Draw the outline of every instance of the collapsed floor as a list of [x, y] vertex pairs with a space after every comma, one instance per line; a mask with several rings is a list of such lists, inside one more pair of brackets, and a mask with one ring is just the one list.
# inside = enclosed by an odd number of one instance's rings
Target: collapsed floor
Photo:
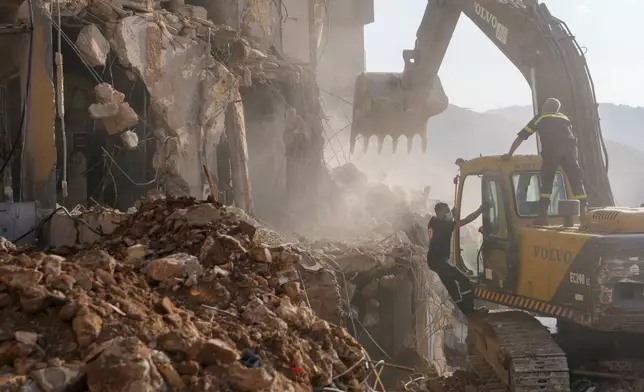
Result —
[[[348, 290], [360, 293], [348, 296], [361, 314], [353, 318], [379, 338], [368, 319], [379, 317], [373, 310], [355, 303], [377, 294], [378, 287], [389, 291], [398, 280], [383, 273], [372, 285], [345, 283], [320, 291], [323, 284], [331, 284], [338, 277], [373, 271], [374, 254], [382, 263], [413, 265], [413, 259], [404, 244], [392, 242], [378, 246], [342, 249], [333, 244], [285, 244], [276, 233], [254, 224], [240, 210], [180, 199], [142, 202], [136, 213], [128, 215], [117, 228], [90, 247], [60, 247], [47, 253], [33, 249], [18, 249], [4, 241], [0, 261], [0, 391], [125, 391], [192, 390], [196, 391], [257, 390], [283, 391], [334, 390], [362, 390], [379, 381], [388, 383], [388, 390], [408, 382], [413, 373], [437, 374], [435, 368], [416, 353], [418, 360], [393, 368], [388, 358], [387, 375], [378, 357], [369, 357], [366, 350], [343, 328], [314, 315], [312, 308], [322, 317], [342, 322], [341, 302], [323, 300]], [[333, 263], [345, 272], [324, 277], [327, 263]], [[398, 343], [418, 353], [416, 345], [421, 339]], [[425, 383], [416, 390], [437, 390]], [[419, 328], [411, 328], [405, 335], [418, 333]], [[419, 272], [415, 266], [406, 270]], [[384, 342], [384, 348], [395, 347]]]

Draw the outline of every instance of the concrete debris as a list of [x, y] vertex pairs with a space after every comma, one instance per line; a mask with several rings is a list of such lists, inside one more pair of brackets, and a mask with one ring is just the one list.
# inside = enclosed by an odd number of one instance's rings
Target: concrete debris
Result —
[[92, 67], [105, 66], [106, 64], [107, 57], [110, 51], [110, 46], [108, 41], [102, 34], [97, 26], [93, 24], [89, 24], [81, 29], [76, 40], [76, 44], [84, 60]]
[[108, 133], [112, 135], [123, 132], [127, 128], [132, 127], [138, 123], [138, 116], [128, 103], [124, 101], [124, 94], [117, 91], [110, 85], [106, 83], [101, 83], [95, 87], [96, 98], [98, 103], [92, 104], [88, 109], [91, 118], [102, 120]]
[[[357, 390], [369, 372], [362, 362], [364, 349], [342, 328], [320, 319], [306, 306], [305, 295], [296, 284], [288, 295], [276, 279], [280, 271], [294, 267], [296, 247], [263, 244], [257, 235], [262, 229], [237, 219], [234, 211], [221, 206], [184, 199], [158, 199], [144, 201], [111, 233], [87, 249], [62, 248], [57, 255], [13, 249], [0, 254], [0, 312], [0, 390], [66, 391], [77, 390], [100, 392], [180, 390], [189, 391], [240, 390], [301, 391], [327, 387]], [[209, 256], [198, 258], [206, 239], [222, 245], [218, 251], [226, 263], [211, 262]], [[243, 361], [249, 351], [260, 357], [261, 364], [255, 369]], [[174, 213], [179, 219], [167, 219]]]
[[126, 149], [131, 150], [135, 149], [138, 145], [139, 141], [138, 136], [135, 132], [128, 130], [126, 131], [119, 134], [119, 135], [123, 145]]

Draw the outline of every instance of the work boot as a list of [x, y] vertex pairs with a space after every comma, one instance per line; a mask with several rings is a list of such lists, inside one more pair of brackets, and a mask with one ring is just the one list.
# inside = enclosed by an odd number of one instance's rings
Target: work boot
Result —
[[548, 211], [550, 203], [550, 199], [540, 199], [539, 202], [539, 214], [537, 218], [533, 221], [533, 224], [537, 226], [548, 226]]

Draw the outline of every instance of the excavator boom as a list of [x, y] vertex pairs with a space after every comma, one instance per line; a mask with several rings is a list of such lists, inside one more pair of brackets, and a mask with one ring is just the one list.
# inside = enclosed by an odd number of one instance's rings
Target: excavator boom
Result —
[[427, 140], [427, 120], [445, 110], [449, 103], [437, 74], [460, 16], [464, 13], [495, 44], [523, 75], [531, 88], [535, 109], [549, 97], [557, 97], [562, 103], [562, 110], [573, 121], [573, 131], [579, 142], [580, 165], [586, 174], [585, 182], [590, 207], [613, 206], [614, 200], [607, 174], [608, 160], [602, 136], [593, 84], [582, 49], [564, 22], [551, 15], [545, 4], [538, 4], [536, 0], [429, 0], [418, 31], [414, 50], [404, 50], [405, 69], [400, 74], [366, 73], [359, 75], [356, 82], [351, 139], [352, 151], [358, 138], [363, 138], [363, 148], [367, 147], [371, 136], [378, 136], [380, 147], [385, 136], [390, 135], [395, 147], [400, 136], [407, 136], [409, 151], [414, 137], [419, 134], [425, 151]]

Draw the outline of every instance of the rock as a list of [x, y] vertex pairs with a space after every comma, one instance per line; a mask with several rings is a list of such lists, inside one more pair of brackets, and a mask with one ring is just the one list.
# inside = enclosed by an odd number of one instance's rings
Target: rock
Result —
[[216, 239], [227, 249], [241, 253], [246, 253], [246, 249], [243, 246], [240, 241], [235, 238], [231, 236], [222, 234], [217, 236]]
[[43, 261], [43, 265], [42, 270], [44, 274], [47, 278], [51, 277], [52, 278], [56, 278], [61, 274], [62, 262], [65, 261], [65, 258], [55, 255], [47, 255]]
[[7, 265], [5, 266], [0, 266], [0, 283], [5, 284], [11, 288], [14, 288], [20, 286], [34, 286], [40, 283], [44, 275], [40, 272], [36, 270], [12, 265]]
[[104, 119], [117, 116], [120, 108], [120, 104], [111, 102], [107, 103], [95, 103], [90, 105], [88, 109], [89, 114], [91, 119]]
[[59, 316], [62, 321], [72, 321], [76, 315], [80, 307], [78, 304], [70, 302], [62, 307], [59, 312]]
[[106, 83], [102, 83], [94, 87], [97, 103], [123, 103], [125, 98], [124, 94], [114, 89], [110, 84]]
[[21, 392], [21, 387], [27, 382], [27, 377], [23, 376], [16, 375], [10, 374], [0, 374], [0, 391], [5, 392]]
[[108, 272], [112, 274], [116, 265], [116, 260], [110, 255], [105, 251], [101, 249], [94, 249], [82, 254], [80, 258], [76, 262], [89, 270], [101, 269]]
[[170, 353], [180, 353], [184, 354], [187, 353], [192, 344], [191, 340], [187, 337], [176, 331], [172, 331], [161, 335], [157, 338], [157, 346], [163, 350]]
[[31, 377], [43, 392], [63, 392], [71, 390], [76, 390], [83, 387], [83, 380], [84, 374], [79, 366], [60, 366], [56, 367], [50, 367], [31, 372]]
[[242, 317], [245, 321], [257, 324], [261, 324], [278, 331], [284, 331], [288, 329], [288, 326], [286, 322], [282, 320], [273, 312], [258, 298], [253, 298], [243, 310]]
[[254, 368], [247, 368], [238, 363], [234, 363], [227, 368], [227, 375], [226, 380], [229, 385], [236, 390], [244, 392], [250, 392], [255, 391], [269, 387], [273, 381], [273, 378], [264, 367]]
[[167, 219], [172, 220], [181, 219], [186, 221], [191, 226], [204, 226], [221, 219], [221, 215], [218, 209], [213, 204], [207, 203], [192, 206], [186, 209], [178, 209]]
[[147, 248], [145, 245], [141, 244], [134, 244], [136, 245], [129, 246], [126, 251], [127, 257], [128, 259], [133, 260], [141, 260], [146, 257], [147, 253]]
[[14, 335], [15, 340], [21, 343], [29, 345], [35, 345], [37, 344], [38, 334], [33, 332], [20, 331], [16, 331], [15, 330]]
[[152, 360], [151, 351], [138, 339], [134, 337], [121, 337], [112, 340], [98, 358], [87, 365], [87, 384], [90, 392], [157, 392], [164, 383]]
[[161, 309], [163, 314], [172, 314], [176, 312], [177, 310], [175, 306], [171, 300], [167, 297], [164, 297], [160, 303], [159, 304], [160, 309]]
[[101, 83], [95, 87], [96, 98], [99, 105], [95, 106], [90, 106], [89, 110], [91, 115], [102, 120], [106, 130], [111, 135], [115, 135], [138, 123], [138, 116], [128, 103], [124, 102], [124, 95], [116, 90], [110, 85], [106, 83]]
[[16, 250], [16, 248], [14, 244], [10, 241], [4, 237], [0, 237], [0, 252], [12, 252]]
[[225, 249], [221, 243], [213, 238], [214, 237], [208, 236], [204, 242], [200, 250], [199, 259], [202, 264], [208, 266], [213, 266], [222, 265], [228, 263], [229, 261], [227, 253]]
[[168, 385], [169, 384], [175, 390], [181, 390], [186, 387], [184, 382], [179, 374], [171, 364], [164, 363], [156, 365], [157, 369], [161, 374]]
[[139, 143], [138, 135], [135, 132], [128, 130], [127, 131], [120, 133], [119, 136], [124, 147], [129, 150], [133, 150], [137, 148]]
[[300, 283], [298, 282], [288, 282], [284, 284], [283, 283], [282, 287], [288, 296], [289, 298], [294, 299], [299, 299], [299, 298], [301, 291]]
[[100, 334], [102, 327], [102, 318], [87, 308], [81, 308], [73, 319], [72, 326], [77, 342], [80, 347], [88, 347]]
[[98, 27], [94, 24], [90, 24], [81, 29], [76, 40], [76, 45], [84, 60], [92, 67], [103, 66], [106, 64], [106, 60], [110, 51], [110, 47], [109, 43], [101, 33]]
[[153, 260], [147, 265], [146, 270], [149, 276], [153, 279], [160, 282], [169, 280], [175, 278], [186, 278], [193, 275], [199, 276], [203, 274], [203, 268], [196, 257], [185, 253], [178, 253], [159, 259]]
[[251, 257], [256, 261], [268, 263], [272, 263], [272, 258], [270, 250], [267, 247], [263, 246], [256, 246], [251, 249], [250, 252]]
[[36, 364], [37, 360], [29, 358], [20, 357], [14, 359], [14, 373], [20, 375], [28, 375], [32, 370]]
[[184, 361], [179, 364], [177, 368], [180, 374], [185, 375], [193, 376], [198, 374], [200, 370], [200, 366], [198, 362], [194, 361]]
[[316, 318], [310, 308], [301, 307], [292, 305], [288, 297], [281, 300], [280, 305], [275, 312], [278, 316], [289, 324], [301, 329], [310, 329]]
[[112, 275], [112, 274], [104, 270], [100, 269], [99, 269], [95, 271], [95, 275], [98, 280], [103, 284], [112, 285], [116, 284], [116, 281]]
[[77, 281], [69, 275], [65, 274], [61, 274], [61, 275], [51, 281], [49, 285], [51, 288], [65, 292], [72, 290], [74, 285]]
[[23, 312], [32, 314], [37, 313], [42, 311], [49, 306], [49, 303], [47, 291], [41, 286], [30, 286], [28, 287], [23, 287], [20, 289], [19, 300], [20, 306]]
[[229, 364], [239, 360], [240, 356], [238, 350], [233, 346], [219, 339], [212, 339], [207, 341], [199, 341], [193, 344], [188, 353], [188, 359], [193, 360], [205, 366], [214, 365], [218, 363]]

